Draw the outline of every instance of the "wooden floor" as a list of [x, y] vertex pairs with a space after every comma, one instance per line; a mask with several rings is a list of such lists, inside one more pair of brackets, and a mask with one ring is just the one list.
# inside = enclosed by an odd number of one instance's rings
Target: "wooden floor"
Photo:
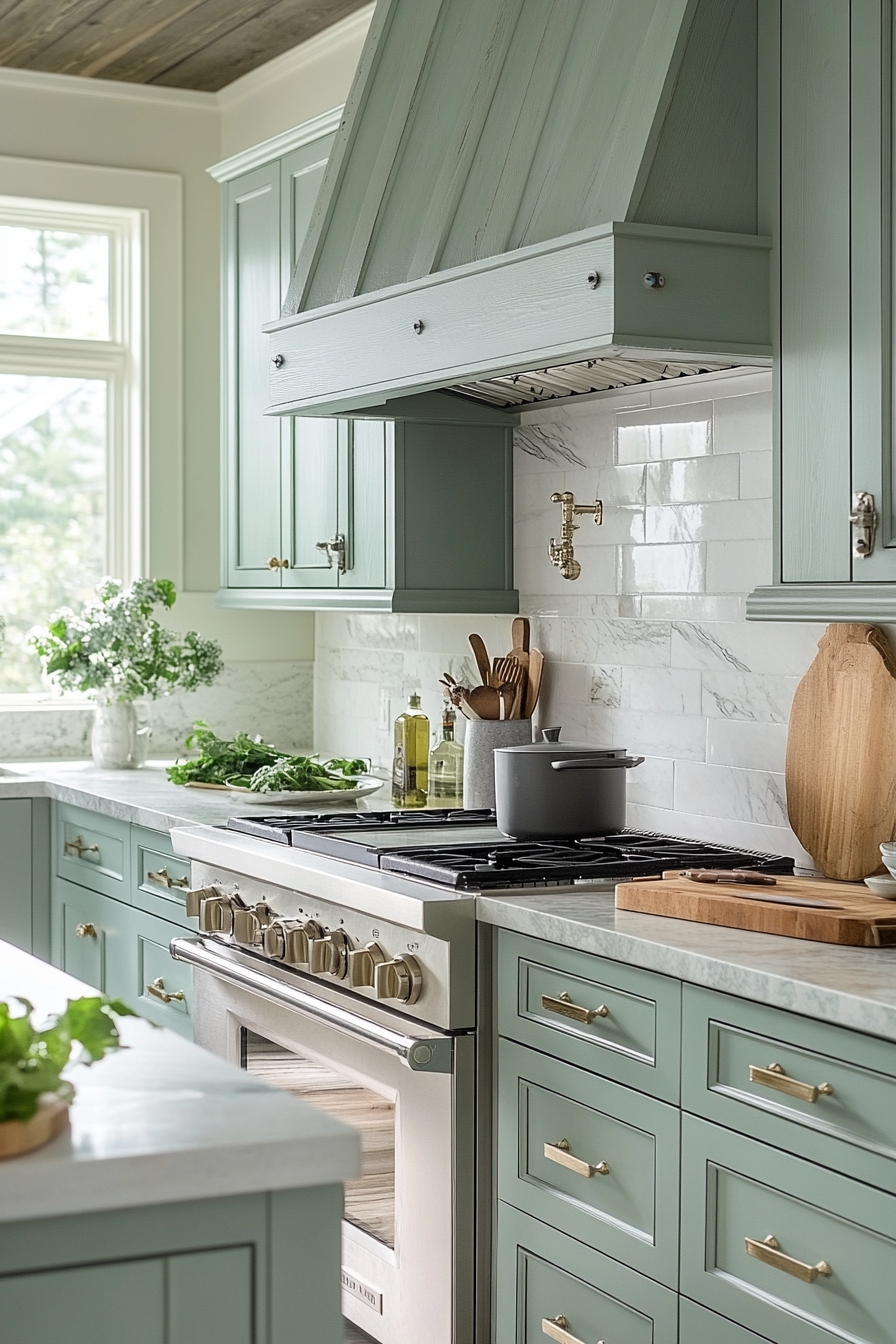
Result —
[[365, 1332], [351, 1322], [346, 1320], [345, 1323], [345, 1334], [344, 1338], [345, 1344], [378, 1344], [375, 1340]]

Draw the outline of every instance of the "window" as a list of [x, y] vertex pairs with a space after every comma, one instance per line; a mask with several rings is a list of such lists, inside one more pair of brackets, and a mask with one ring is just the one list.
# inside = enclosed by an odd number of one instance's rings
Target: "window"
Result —
[[0, 663], [0, 694], [40, 691], [40, 667], [26, 645], [30, 629], [61, 605], [80, 605], [106, 572], [128, 581], [140, 571], [141, 353], [141, 211], [0, 197], [0, 610], [7, 620], [7, 641]]

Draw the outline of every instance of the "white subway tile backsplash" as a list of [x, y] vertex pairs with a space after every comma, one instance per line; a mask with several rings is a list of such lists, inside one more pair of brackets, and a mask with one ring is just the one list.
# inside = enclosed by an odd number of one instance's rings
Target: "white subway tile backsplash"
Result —
[[706, 586], [710, 591], [723, 592], [749, 591], [758, 586], [770, 584], [772, 580], [772, 558], [769, 540], [712, 541], [706, 542]]
[[622, 591], [629, 593], [691, 593], [705, 591], [706, 556], [703, 544], [680, 544], [622, 547], [621, 576]]
[[[547, 654], [540, 722], [562, 724], [565, 739], [624, 747], [648, 759], [628, 777], [629, 825], [790, 855], [806, 866], [810, 862], [787, 824], [783, 777], [787, 723], [795, 687], [814, 657], [822, 626], [744, 621], [745, 594], [771, 578], [771, 372], [734, 370], [698, 379], [682, 379], [524, 411], [515, 449], [516, 580], [523, 610], [532, 618], [532, 643]], [[467, 634], [479, 631], [493, 656], [510, 648], [509, 617], [319, 614], [315, 744], [324, 752], [366, 752], [385, 766], [391, 757], [391, 720], [407, 690], [419, 685], [433, 720], [439, 705], [438, 675], [447, 670], [459, 678], [474, 675]], [[579, 502], [604, 501], [605, 523], [598, 529], [581, 516], [574, 542], [583, 571], [576, 582], [565, 581], [547, 559], [547, 541], [559, 532], [560, 516], [549, 494], [571, 489]]]
[[[764, 555], [768, 548], [767, 539], [771, 531], [771, 500], [731, 500], [712, 503], [679, 504], [646, 508], [646, 539], [647, 543], [753, 540], [760, 540]], [[707, 574], [708, 587], [712, 586]]]
[[709, 401], [692, 401], [680, 405], [619, 412], [616, 416], [616, 461], [621, 464], [649, 462], [675, 458], [690, 458], [706, 455], [713, 451], [713, 403]]
[[[737, 499], [739, 495], [739, 458], [735, 455], [725, 455], [647, 463], [645, 490], [645, 502], [649, 505], [673, 504]], [[619, 471], [634, 469], [619, 467]]]
[[563, 660], [567, 662], [584, 662], [604, 665], [667, 666], [670, 661], [671, 627], [667, 622], [650, 622], [631, 620], [605, 620], [581, 618], [577, 620], [563, 620]]
[[719, 766], [682, 759], [675, 762], [674, 781], [674, 809], [687, 813], [713, 816], [783, 828], [787, 824], [786, 799], [783, 775], [769, 771]]
[[733, 453], [749, 453], [772, 449], [772, 395], [771, 390], [721, 399], [714, 402], [713, 428], [714, 432], [714, 452], [718, 454]]

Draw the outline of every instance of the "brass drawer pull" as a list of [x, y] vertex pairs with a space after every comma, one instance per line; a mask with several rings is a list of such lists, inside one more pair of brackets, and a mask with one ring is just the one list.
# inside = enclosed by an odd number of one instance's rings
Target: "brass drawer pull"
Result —
[[146, 873], [146, 880], [167, 888], [173, 888], [186, 889], [189, 885], [188, 879], [184, 878], [173, 878], [168, 875], [167, 868], [163, 867], [157, 871], [151, 870]]
[[[553, 1318], [543, 1318], [541, 1324], [543, 1334], [560, 1344], [584, 1344], [581, 1340], [570, 1332], [567, 1318], [561, 1314]], [[604, 1340], [598, 1340], [596, 1344], [604, 1344]]]
[[595, 1165], [575, 1156], [570, 1150], [570, 1145], [567, 1139], [563, 1138], [555, 1143], [545, 1142], [543, 1146], [544, 1156], [548, 1159], [570, 1170], [579, 1175], [590, 1178], [596, 1175], [609, 1175], [610, 1168], [606, 1162], [602, 1161]]
[[834, 1090], [831, 1084], [825, 1082], [816, 1086], [788, 1077], [781, 1064], [773, 1063], [766, 1067], [749, 1065], [749, 1077], [750, 1081], [808, 1102], [815, 1103], [819, 1096], [831, 1096]]
[[76, 925], [75, 931], [77, 938], [84, 938], [88, 937], [97, 938], [97, 931], [95, 925], [91, 922], [84, 922]]
[[609, 1010], [604, 1004], [592, 1009], [586, 1009], [574, 1003], [566, 991], [557, 996], [542, 995], [541, 1001], [543, 1009], [589, 1025], [597, 1017], [603, 1018], [609, 1016]]
[[95, 853], [99, 854], [99, 847], [97, 844], [85, 845], [81, 836], [77, 836], [74, 840], [65, 842], [64, 847], [64, 853], [69, 856], [73, 855], [79, 859], [86, 853]]
[[779, 1248], [779, 1244], [773, 1234], [760, 1241], [745, 1237], [745, 1245], [747, 1254], [774, 1268], [779, 1269], [807, 1283], [814, 1283], [818, 1276], [829, 1277], [833, 1273], [830, 1265], [823, 1260], [814, 1265], [807, 1264], [785, 1254]]
[[181, 991], [170, 992], [165, 989], [163, 977], [158, 977], [146, 986], [146, 992], [166, 1004], [172, 1001], [185, 1001], [185, 994]]

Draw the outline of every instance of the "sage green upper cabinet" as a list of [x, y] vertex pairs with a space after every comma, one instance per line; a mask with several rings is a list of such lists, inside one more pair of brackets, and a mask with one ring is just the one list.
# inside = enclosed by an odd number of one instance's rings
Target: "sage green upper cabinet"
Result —
[[[759, 151], [770, 230], [777, 238], [780, 291], [776, 326], [780, 361], [775, 400], [778, 528], [773, 586], [756, 590], [748, 599], [747, 612], [752, 619], [893, 620], [896, 616], [896, 511], [893, 405], [894, 382], [893, 91], [894, 44], [892, 0], [765, 0], [761, 6], [760, 76], [766, 124]], [[850, 521], [860, 492], [872, 496], [876, 517], [870, 554], [861, 554], [868, 535]]]
[[[385, 404], [359, 419], [271, 417], [264, 414], [269, 398], [269, 345], [261, 327], [277, 317], [308, 228], [340, 115], [340, 109], [217, 166], [211, 172], [224, 185], [223, 376], [224, 470], [223, 583], [215, 601], [229, 607], [477, 612], [518, 610], [512, 567], [512, 415], [438, 394]], [[355, 360], [358, 351], [345, 350], [340, 359]]]

